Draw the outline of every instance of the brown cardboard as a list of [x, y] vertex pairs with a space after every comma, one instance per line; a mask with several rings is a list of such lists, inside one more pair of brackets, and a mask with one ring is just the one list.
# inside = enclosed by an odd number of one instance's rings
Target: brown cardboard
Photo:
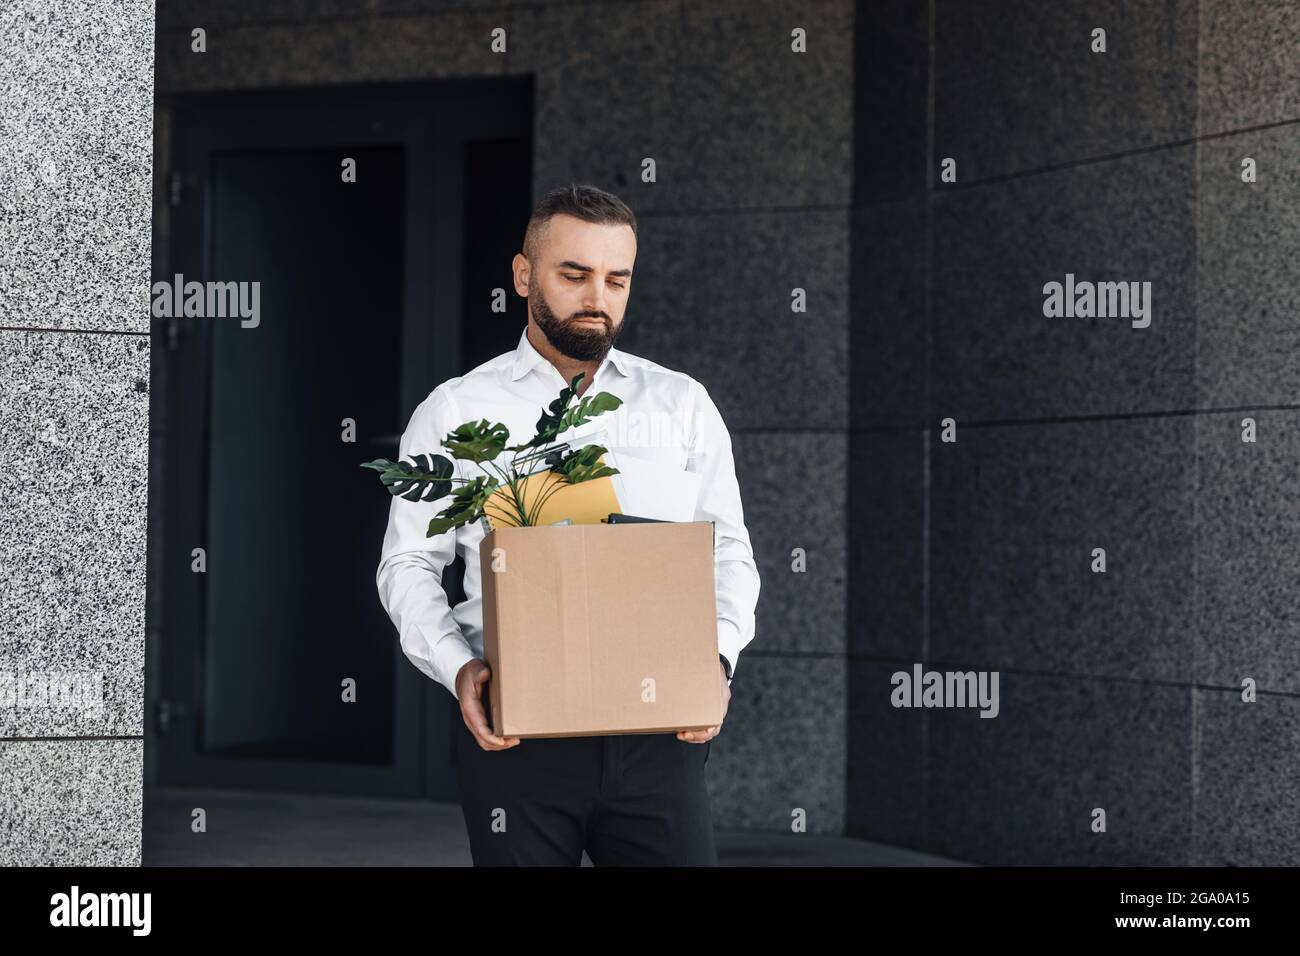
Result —
[[495, 734], [525, 738], [637, 733], [663, 733], [714, 727], [722, 721], [722, 693], [717, 641], [713, 528], [710, 522], [573, 525], [561, 527], [494, 528], [480, 544], [485, 658], [492, 675], [488, 685], [490, 716]]

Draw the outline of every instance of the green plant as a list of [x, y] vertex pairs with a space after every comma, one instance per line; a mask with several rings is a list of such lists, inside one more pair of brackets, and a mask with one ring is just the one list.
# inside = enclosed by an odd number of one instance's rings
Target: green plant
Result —
[[[441, 441], [452, 458], [474, 463], [487, 474], [470, 479], [456, 477], [453, 462], [442, 454], [428, 453], [411, 456], [411, 462], [376, 459], [360, 466], [377, 472], [389, 494], [410, 501], [433, 501], [452, 495], [451, 503], [430, 521], [426, 536], [431, 537], [482, 518], [489, 500], [502, 489], [511, 517], [520, 526], [535, 525], [544, 505], [560, 488], [619, 473], [616, 469], [598, 462], [607, 449], [596, 444], [573, 449], [568, 442], [555, 441], [560, 433], [619, 407], [623, 400], [604, 391], [573, 402], [584, 374], [580, 372], [539, 417], [535, 436], [526, 443], [508, 446], [509, 430], [501, 423], [491, 424], [485, 419], [460, 425]], [[552, 471], [559, 480], [543, 485], [531, 503], [525, 501], [525, 484], [531, 475]], [[507, 450], [515, 453], [508, 465], [498, 465], [496, 459]]]

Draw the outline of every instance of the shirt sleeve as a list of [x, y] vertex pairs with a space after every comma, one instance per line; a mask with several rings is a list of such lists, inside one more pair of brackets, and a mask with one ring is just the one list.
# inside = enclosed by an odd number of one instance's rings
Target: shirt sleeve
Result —
[[760, 580], [744, 518], [739, 488], [735, 472], [731, 438], [721, 415], [705, 388], [694, 381], [695, 408], [687, 469], [702, 476], [695, 517], [697, 521], [713, 521], [715, 529], [715, 577], [719, 652], [726, 661], [733, 679], [741, 650], [752, 641], [755, 633], [755, 610], [760, 587]]
[[[476, 656], [454, 620], [442, 582], [443, 569], [455, 558], [456, 529], [426, 538], [429, 520], [450, 503], [450, 495], [435, 501], [410, 501], [393, 495], [376, 578], [379, 598], [399, 634], [400, 645], [407, 658], [423, 673], [444, 686], [456, 698], [455, 678], [461, 667]], [[458, 410], [441, 385], [415, 409], [399, 444], [399, 457], [408, 460], [418, 454], [444, 454], [440, 440], [459, 423], [452, 424]], [[456, 476], [461, 478], [461, 462], [453, 460]]]

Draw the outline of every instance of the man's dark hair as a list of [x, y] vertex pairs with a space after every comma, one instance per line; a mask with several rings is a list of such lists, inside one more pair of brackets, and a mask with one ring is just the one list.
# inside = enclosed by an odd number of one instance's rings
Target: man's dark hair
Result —
[[522, 252], [530, 263], [536, 264], [535, 255], [539, 250], [551, 217], [557, 214], [566, 214], [588, 222], [599, 224], [625, 224], [630, 226], [635, 236], [637, 229], [636, 218], [631, 209], [619, 197], [593, 186], [584, 184], [572, 184], [550, 190], [537, 204], [527, 225]]

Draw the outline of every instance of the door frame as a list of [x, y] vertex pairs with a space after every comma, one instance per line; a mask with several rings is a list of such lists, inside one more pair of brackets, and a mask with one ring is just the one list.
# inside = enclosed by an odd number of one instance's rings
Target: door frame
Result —
[[[159, 96], [158, 105], [171, 115], [171, 149], [161, 197], [169, 205], [169, 240], [154, 266], [154, 282], [180, 274], [200, 282], [211, 278], [209, 155], [223, 151], [393, 145], [404, 148], [404, 171], [401, 421], [405, 422], [434, 385], [460, 373], [464, 145], [472, 140], [516, 138], [531, 135], [532, 77], [488, 78]], [[210, 322], [192, 323], [182, 319], [153, 319], [155, 367], [162, 387], [154, 389], [153, 430], [161, 448], [159, 476], [161, 508], [150, 508], [150, 536], [157, 534], [156, 616], [145, 703], [147, 743], [152, 741], [154, 778], [161, 784], [452, 799], [455, 795], [449, 759], [449, 693], [415, 669], [402, 652], [394, 629], [391, 644], [395, 663], [393, 764], [353, 765], [308, 760], [229, 756], [201, 751], [206, 575], [190, 572], [190, 551], [204, 536], [207, 508]], [[185, 407], [205, 425], [203, 429], [168, 427], [168, 411]], [[396, 457], [399, 434], [376, 439], [375, 454]]]

